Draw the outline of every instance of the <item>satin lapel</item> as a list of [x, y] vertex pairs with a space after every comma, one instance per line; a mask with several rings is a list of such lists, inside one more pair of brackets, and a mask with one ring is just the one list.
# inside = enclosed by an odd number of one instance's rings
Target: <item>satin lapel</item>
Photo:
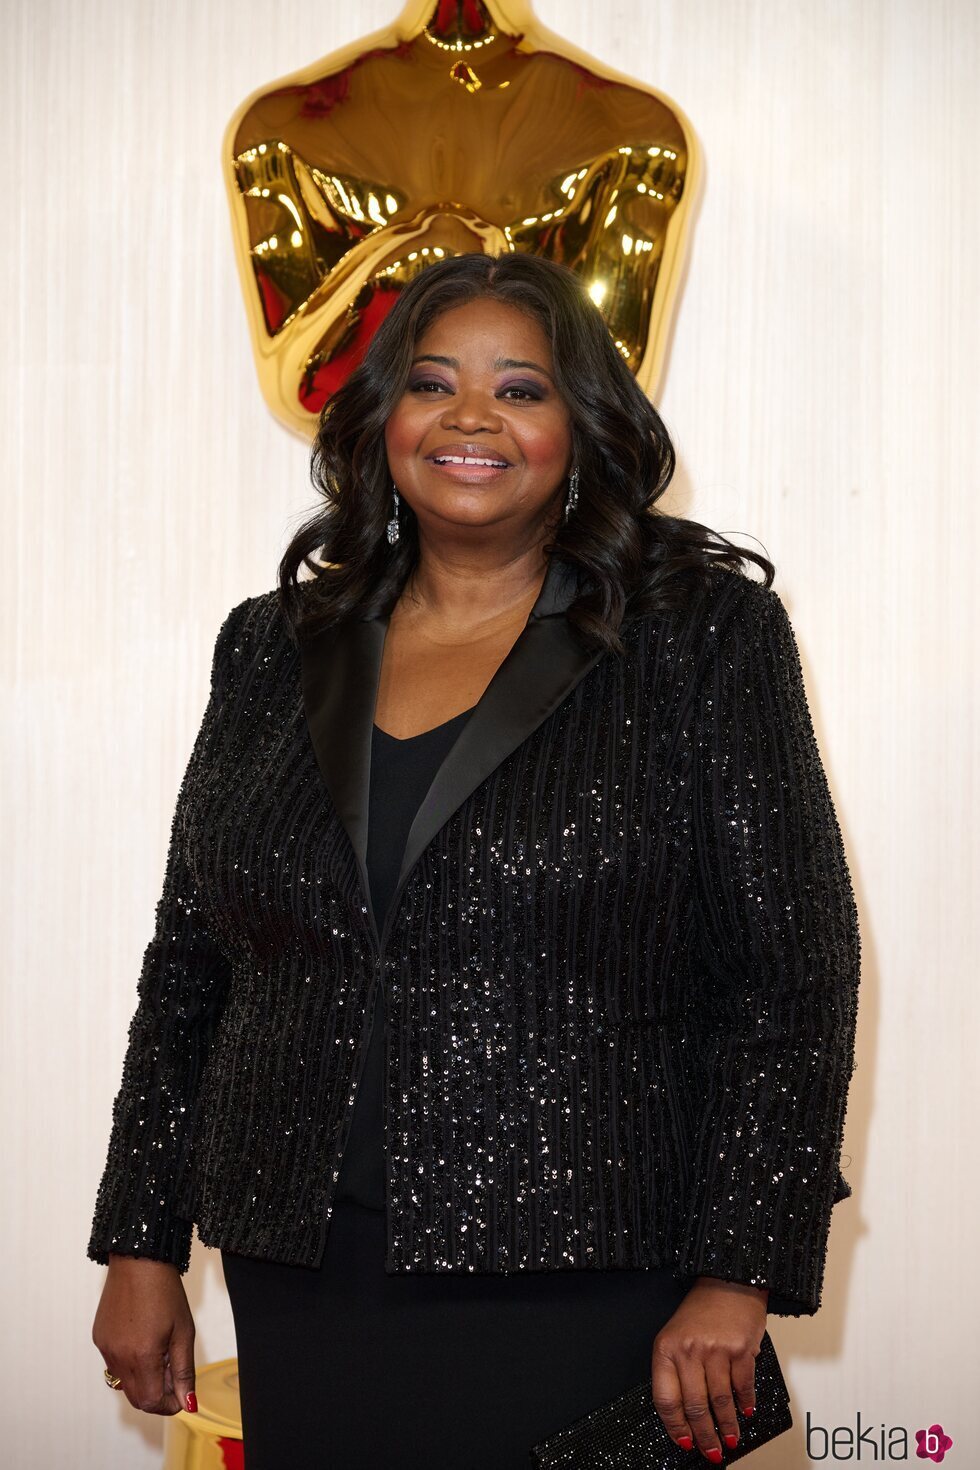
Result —
[[375, 618], [348, 622], [324, 631], [301, 644], [301, 677], [305, 716], [319, 769], [339, 818], [348, 833], [359, 866], [365, 901], [373, 918], [366, 864], [369, 800], [370, 762], [374, 715], [388, 618]]
[[[550, 715], [597, 662], [603, 650], [582, 648], [563, 612], [578, 593], [576, 568], [552, 555], [542, 588], [521, 634], [494, 675], [439, 770], [413, 820], [389, 914], [393, 916], [399, 894], [412, 868], [437, 831], [478, 785]], [[305, 642], [301, 654], [303, 697], [309, 731], [322, 776], [357, 856], [365, 896], [377, 933], [366, 870], [371, 745], [377, 695], [388, 617], [382, 615], [345, 624]]]

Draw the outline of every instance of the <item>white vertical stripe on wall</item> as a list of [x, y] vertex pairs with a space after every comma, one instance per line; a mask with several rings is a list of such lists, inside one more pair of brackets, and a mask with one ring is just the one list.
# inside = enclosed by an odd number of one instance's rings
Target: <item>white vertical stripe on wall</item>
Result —
[[[854, 1198], [835, 1213], [823, 1311], [810, 1321], [771, 1323], [794, 1393], [798, 1428], [757, 1462], [784, 1470], [806, 1465], [806, 1413], [822, 1425], [945, 1425], [963, 1456], [972, 1432], [978, 1162], [969, 1123], [976, 1106], [977, 656], [978, 287], [976, 153], [980, 132], [980, 13], [971, 0], [804, 0], [801, 4], [539, 0], [540, 19], [607, 62], [667, 90], [695, 122], [706, 154], [705, 182], [660, 404], [681, 458], [669, 505], [726, 533], [763, 542], [795, 625], [861, 906], [865, 957], [859, 1052], [846, 1141]], [[4, 1211], [3, 1462], [13, 1470], [47, 1470], [65, 1459], [106, 1470], [147, 1470], [160, 1462], [163, 1424], [107, 1392], [89, 1332], [104, 1273], [83, 1255], [143, 948], [150, 933], [177, 784], [203, 706], [213, 634], [234, 601], [272, 585], [281, 548], [311, 502], [304, 451], [266, 413], [252, 369], [218, 161], [223, 125], [250, 89], [388, 21], [397, 1], [358, 4], [24, 0], [3, 5], [0, 116], [4, 141], [2, 535], [4, 717], [2, 886]], [[234, 1337], [217, 1255], [198, 1246], [186, 1284], [198, 1326], [198, 1363], [234, 1353]]]

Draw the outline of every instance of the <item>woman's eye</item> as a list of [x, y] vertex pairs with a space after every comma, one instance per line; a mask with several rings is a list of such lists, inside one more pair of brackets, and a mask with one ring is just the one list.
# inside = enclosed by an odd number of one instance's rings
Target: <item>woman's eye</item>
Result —
[[[542, 395], [538, 390], [520, 385], [512, 385], [502, 390], [503, 395], [517, 394], [521, 396], [514, 401], [539, 401]], [[409, 392], [424, 394], [428, 394], [430, 390], [451, 391], [446, 384], [436, 380], [420, 380], [409, 384]]]

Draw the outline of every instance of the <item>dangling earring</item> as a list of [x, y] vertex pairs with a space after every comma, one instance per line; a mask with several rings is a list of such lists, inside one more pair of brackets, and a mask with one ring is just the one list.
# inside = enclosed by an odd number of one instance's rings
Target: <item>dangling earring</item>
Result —
[[400, 527], [398, 515], [399, 503], [399, 498], [397, 487], [393, 481], [394, 503], [394, 509], [392, 517], [387, 524], [387, 538], [389, 543], [392, 544], [398, 540], [400, 532]]
[[565, 519], [567, 520], [570, 512], [577, 506], [578, 500], [578, 479], [579, 473], [577, 465], [573, 470], [569, 478], [569, 487], [564, 510]]

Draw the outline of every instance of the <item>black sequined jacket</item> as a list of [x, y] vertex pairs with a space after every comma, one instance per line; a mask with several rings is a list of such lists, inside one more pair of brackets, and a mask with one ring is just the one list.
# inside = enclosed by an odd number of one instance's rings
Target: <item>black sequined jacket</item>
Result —
[[193, 1222], [203, 1243], [282, 1263], [313, 1266], [321, 1261], [372, 1010], [381, 994], [386, 1013], [387, 1271], [397, 1273], [668, 1267], [679, 1277], [710, 1275], [769, 1287], [769, 1312], [804, 1316], [820, 1306], [832, 1206], [852, 1193], [838, 1168], [854, 1043], [861, 940], [840, 830], [813, 731], [794, 634], [779, 595], [746, 576], [718, 569], [683, 611], [637, 617], [622, 628], [627, 657], [583, 648], [564, 612], [575, 593], [576, 572], [554, 557], [526, 627], [480, 701], [418, 810], [383, 933], [377, 933], [365, 870], [371, 731], [387, 617], [360, 618], [295, 646], [273, 589], [237, 604], [217, 635], [209, 701], [179, 794], [155, 930], [146, 950], [87, 1255], [104, 1264], [110, 1251], [188, 1265]]

